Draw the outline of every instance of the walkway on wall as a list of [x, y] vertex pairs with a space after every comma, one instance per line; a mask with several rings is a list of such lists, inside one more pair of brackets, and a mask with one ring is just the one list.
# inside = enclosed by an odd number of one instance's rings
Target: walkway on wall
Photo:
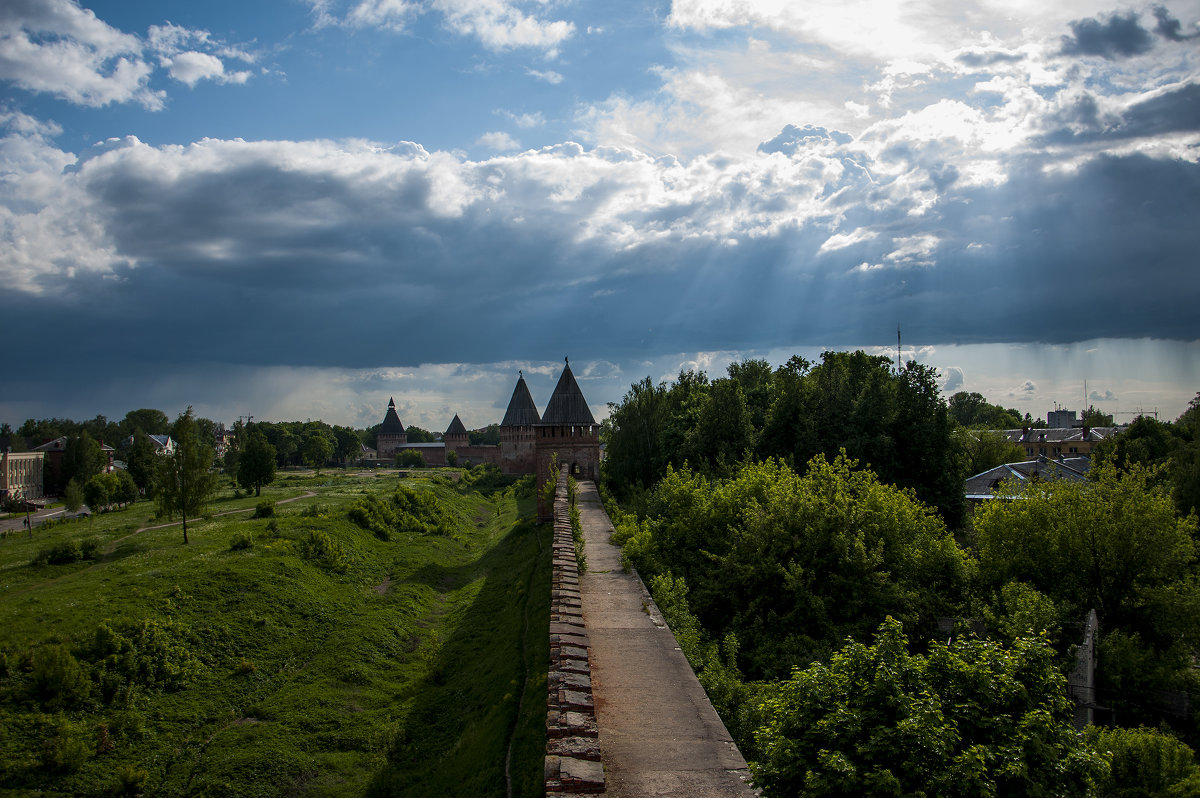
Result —
[[587, 570], [579, 579], [582, 612], [588, 636], [592, 689], [608, 798], [753, 796], [746, 764], [637, 575], [622, 572], [619, 548], [607, 542], [613, 526], [604, 511], [593, 482], [579, 482], [579, 503], [586, 544]]

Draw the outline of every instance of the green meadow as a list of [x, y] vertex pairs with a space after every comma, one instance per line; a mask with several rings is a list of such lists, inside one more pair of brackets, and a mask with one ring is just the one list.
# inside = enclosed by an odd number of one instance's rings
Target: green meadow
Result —
[[522, 796], [541, 795], [548, 646], [550, 529], [536, 525], [531, 479], [515, 483], [478, 468], [456, 482], [447, 474], [400, 480], [396, 472], [284, 474], [257, 499], [226, 490], [214, 498], [205, 517], [189, 521], [188, 546], [179, 525], [155, 518], [152, 502], [0, 539], [0, 794], [284, 796], [301, 795]]

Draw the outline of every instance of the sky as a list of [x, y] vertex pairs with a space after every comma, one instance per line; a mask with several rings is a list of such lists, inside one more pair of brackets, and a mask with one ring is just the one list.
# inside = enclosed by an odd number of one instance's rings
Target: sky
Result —
[[681, 0], [658, 2], [555, 0], [103, 0], [0, 1], [0, 331], [7, 357], [0, 384], [0, 419], [120, 417], [136, 407], [195, 412], [218, 421], [315, 419], [361, 427], [379, 423], [392, 396], [404, 423], [442, 431], [457, 412], [469, 428], [500, 421], [520, 370], [543, 409], [567, 355], [597, 418], [640, 379], [669, 380], [690, 367], [721, 377], [730, 362], [861, 348], [894, 357], [899, 327], [901, 355], [937, 368], [946, 395], [965, 389], [1032, 415], [1091, 404], [1128, 422], [1139, 409], [1173, 421], [1200, 387], [1200, 0], [1143, 5], [1073, 0]]

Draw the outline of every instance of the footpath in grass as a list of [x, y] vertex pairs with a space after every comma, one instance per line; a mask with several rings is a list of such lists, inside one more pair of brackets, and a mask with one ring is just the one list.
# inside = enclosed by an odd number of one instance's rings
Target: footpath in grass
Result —
[[[532, 489], [478, 468], [458, 482], [442, 477], [399, 480], [395, 474], [287, 476], [260, 497], [218, 497], [209, 517], [189, 523], [190, 545], [183, 545], [179, 526], [158, 527], [149, 503], [0, 540], [0, 794], [87, 795], [541, 795], [549, 582], [549, 529], [533, 525]], [[274, 515], [252, 517], [256, 505], [273, 501]]]

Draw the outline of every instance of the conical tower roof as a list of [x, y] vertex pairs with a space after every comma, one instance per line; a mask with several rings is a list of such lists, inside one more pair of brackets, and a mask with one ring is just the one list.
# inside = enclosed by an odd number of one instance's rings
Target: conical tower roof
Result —
[[446, 436], [457, 435], [466, 436], [468, 432], [463, 423], [456, 413], [454, 417], [444, 434]]
[[405, 430], [396, 412], [394, 400], [390, 398], [387, 411], [383, 422], [379, 431], [382, 434], [404, 434]]
[[542, 425], [570, 425], [579, 426], [596, 424], [589, 407], [575, 379], [567, 361], [564, 370], [550, 399], [541, 421]]
[[538, 411], [522, 374], [519, 371], [519, 377], [506, 412], [500, 426], [527, 426], [537, 424], [541, 421]]

